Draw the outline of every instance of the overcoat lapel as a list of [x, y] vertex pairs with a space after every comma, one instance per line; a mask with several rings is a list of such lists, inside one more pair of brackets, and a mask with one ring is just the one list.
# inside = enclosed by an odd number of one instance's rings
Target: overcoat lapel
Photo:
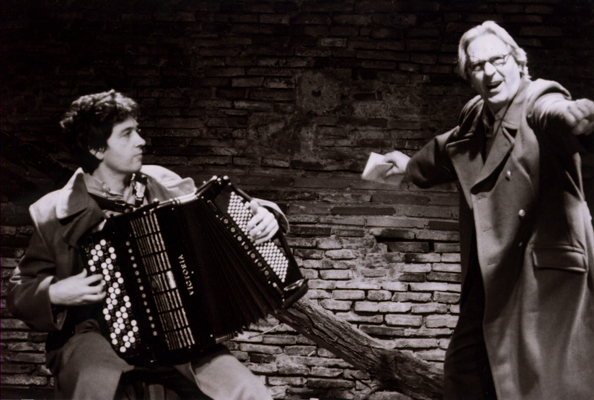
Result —
[[447, 144], [446, 149], [454, 166], [460, 184], [463, 192], [469, 205], [472, 204], [470, 197], [470, 191], [479, 173], [484, 165], [481, 152], [482, 144], [483, 140], [475, 134], [458, 141]]
[[485, 163], [480, 172], [473, 186], [477, 185], [490, 177], [507, 158], [508, 155], [514, 147], [514, 138], [508, 133], [506, 129], [502, 127], [501, 131], [495, 136], [493, 145]]

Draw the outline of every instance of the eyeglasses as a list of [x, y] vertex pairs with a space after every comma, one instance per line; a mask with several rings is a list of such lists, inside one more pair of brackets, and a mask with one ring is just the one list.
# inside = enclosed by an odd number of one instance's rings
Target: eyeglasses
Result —
[[492, 57], [488, 60], [471, 63], [468, 66], [468, 71], [476, 73], [483, 71], [487, 62], [496, 68], [499, 67], [504, 66], [507, 62], [511, 53], [509, 53], [505, 55], [499, 55]]

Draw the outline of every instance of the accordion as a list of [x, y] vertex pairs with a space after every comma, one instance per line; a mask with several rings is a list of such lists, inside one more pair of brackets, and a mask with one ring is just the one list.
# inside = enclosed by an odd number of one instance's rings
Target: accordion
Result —
[[250, 198], [226, 178], [213, 177], [194, 194], [146, 206], [135, 211], [109, 218], [102, 230], [84, 237], [80, 244], [85, 267], [90, 274], [102, 274], [106, 283], [107, 295], [103, 305], [103, 314], [109, 338], [116, 353], [131, 364], [139, 365], [186, 362], [215, 344], [230, 339], [248, 326], [282, 307], [288, 307], [307, 292], [307, 282], [302, 275], [282, 233], [278, 232], [272, 240], [256, 246], [244, 229], [252, 216], [249, 204]]

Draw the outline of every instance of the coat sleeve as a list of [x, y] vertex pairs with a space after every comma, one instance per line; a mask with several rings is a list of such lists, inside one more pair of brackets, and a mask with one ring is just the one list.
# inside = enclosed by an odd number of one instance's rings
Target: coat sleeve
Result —
[[532, 129], [537, 132], [556, 134], [565, 134], [569, 132], [563, 116], [556, 111], [557, 106], [561, 103], [572, 101], [569, 92], [555, 81], [536, 80], [530, 87], [526, 105], [527, 112], [526, 116], [529, 124]]
[[20, 319], [33, 329], [42, 332], [52, 332], [59, 331], [62, 327], [67, 313], [65, 309], [52, 308], [49, 295], [49, 287], [54, 281], [56, 273], [55, 260], [47, 244], [43, 239], [37, 226], [31, 238], [29, 246], [24, 256], [10, 279], [7, 300], [8, 309], [15, 317]]
[[419, 187], [424, 188], [428, 188], [440, 184], [455, 181], [457, 178], [453, 165], [445, 150], [445, 148], [451, 136], [458, 132], [459, 127], [457, 127], [449, 131], [435, 137], [415, 154], [411, 158], [407, 166], [407, 173], [412, 182]]

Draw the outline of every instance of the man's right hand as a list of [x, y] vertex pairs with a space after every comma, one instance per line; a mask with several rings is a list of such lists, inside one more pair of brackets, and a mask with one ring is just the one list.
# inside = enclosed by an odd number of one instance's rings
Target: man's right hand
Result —
[[87, 271], [83, 270], [81, 273], [56, 282], [50, 285], [49, 290], [50, 301], [53, 305], [74, 306], [86, 305], [98, 302], [104, 299], [106, 295], [104, 288], [105, 283], [102, 280], [103, 276], [98, 274], [87, 276]]
[[386, 174], [386, 176], [405, 174], [407, 165], [410, 159], [410, 157], [399, 151], [395, 151], [385, 155], [383, 160], [384, 162], [393, 164], [393, 166]]

